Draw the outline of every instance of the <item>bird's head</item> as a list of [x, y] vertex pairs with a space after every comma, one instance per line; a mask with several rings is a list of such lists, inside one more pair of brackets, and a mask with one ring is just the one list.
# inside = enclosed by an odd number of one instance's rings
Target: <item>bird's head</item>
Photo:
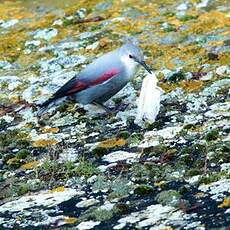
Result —
[[152, 72], [148, 65], [146, 64], [144, 60], [144, 56], [141, 49], [137, 46], [131, 43], [129, 43], [124, 45], [120, 48], [120, 52], [122, 57], [125, 61], [126, 63], [139, 64], [142, 66], [151, 74]]

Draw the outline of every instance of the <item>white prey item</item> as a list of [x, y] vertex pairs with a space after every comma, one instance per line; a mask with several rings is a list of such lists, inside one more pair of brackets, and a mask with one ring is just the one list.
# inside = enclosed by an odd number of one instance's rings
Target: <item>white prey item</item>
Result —
[[156, 117], [159, 112], [160, 106], [160, 97], [162, 92], [161, 88], [156, 85], [158, 81], [154, 73], [150, 74], [148, 74], [144, 79], [142, 85], [140, 96], [138, 101], [137, 116], [134, 123], [139, 124], [143, 122], [144, 121], [148, 121], [146, 122], [152, 123], [155, 121]]

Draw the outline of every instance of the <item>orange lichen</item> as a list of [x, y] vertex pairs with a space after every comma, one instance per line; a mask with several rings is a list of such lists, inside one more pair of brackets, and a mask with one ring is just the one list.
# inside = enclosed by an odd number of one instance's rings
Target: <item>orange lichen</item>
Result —
[[40, 139], [33, 142], [33, 147], [45, 147], [50, 145], [54, 145], [58, 143], [56, 140], [52, 139], [48, 140], [44, 139]]
[[118, 139], [113, 138], [111, 139], [100, 142], [97, 146], [97, 147], [106, 148], [111, 148], [124, 146], [126, 143], [127, 142], [123, 139], [122, 138]]
[[203, 82], [202, 81], [188, 80], [189, 81], [184, 81], [180, 82], [179, 86], [180, 85], [186, 92], [191, 92], [195, 91], [199, 89], [203, 86]]
[[220, 205], [218, 205], [218, 208], [223, 208], [230, 207], [230, 197], [226, 197]]

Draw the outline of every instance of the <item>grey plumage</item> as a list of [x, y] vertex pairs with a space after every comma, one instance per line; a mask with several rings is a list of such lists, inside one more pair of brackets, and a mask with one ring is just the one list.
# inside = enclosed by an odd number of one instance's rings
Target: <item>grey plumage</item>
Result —
[[75, 99], [77, 103], [85, 104], [96, 103], [101, 104], [109, 99], [118, 92], [134, 77], [139, 65], [140, 64], [145, 67], [150, 73], [151, 71], [145, 63], [143, 55], [141, 50], [136, 46], [130, 43], [124, 45], [117, 49], [101, 56], [88, 65], [78, 74], [61, 87], [52, 97], [40, 106], [48, 106], [52, 102], [62, 97], [66, 96], [70, 96]]

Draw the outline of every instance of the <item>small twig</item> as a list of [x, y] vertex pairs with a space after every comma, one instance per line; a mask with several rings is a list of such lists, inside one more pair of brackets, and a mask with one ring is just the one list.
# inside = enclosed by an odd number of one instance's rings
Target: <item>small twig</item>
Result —
[[[10, 105], [6, 105], [0, 104], [0, 109], [4, 110], [0, 112], [0, 116], [4, 116], [5, 114], [13, 112], [13, 113], [17, 113], [24, 109], [29, 107], [36, 108], [37, 106], [36, 104], [32, 103], [28, 103], [27, 101], [23, 100], [22, 100]], [[19, 105], [23, 106], [19, 108], [16, 107]]]
[[95, 17], [83, 19], [77, 19], [72, 22], [76, 24], [87, 23], [92, 22], [96, 22], [101, 21], [106, 19], [100, 16], [97, 16]]
[[205, 66], [201, 66], [198, 70], [197, 72], [191, 72], [194, 79], [198, 79], [200, 77], [207, 75], [207, 72], [202, 72], [202, 70], [204, 67]]

